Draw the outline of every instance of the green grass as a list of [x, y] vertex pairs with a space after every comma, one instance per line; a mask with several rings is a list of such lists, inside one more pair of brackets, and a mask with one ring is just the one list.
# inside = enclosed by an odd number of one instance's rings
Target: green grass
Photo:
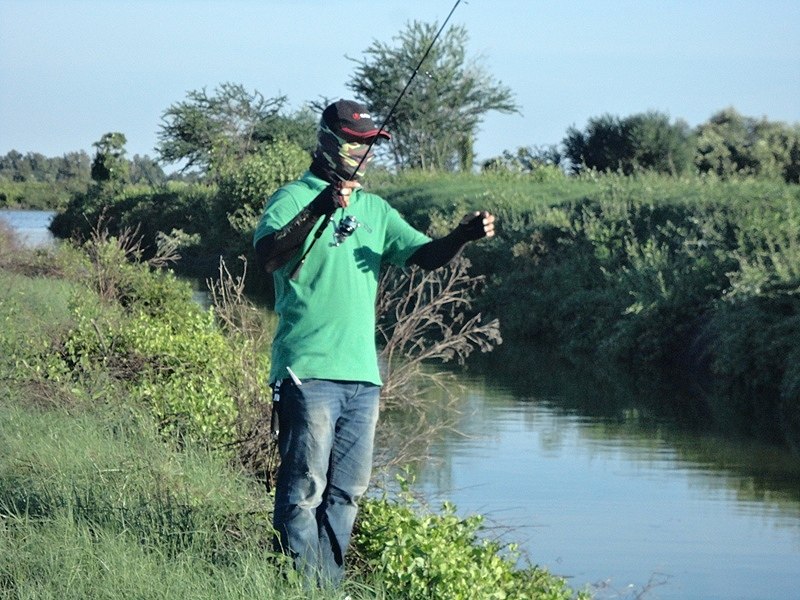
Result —
[[72, 282], [41, 277], [29, 277], [0, 269], [0, 318], [2, 322], [0, 329], [0, 374], [9, 374], [17, 367], [24, 368], [32, 354], [44, 351], [48, 348], [58, 331], [69, 326], [70, 320], [69, 302], [71, 297], [80, 290], [80, 286]]
[[[354, 548], [350, 574], [342, 591], [307, 590], [282, 555], [272, 552], [271, 497], [253, 475], [245, 471], [235, 452], [215, 447], [211, 431], [206, 439], [181, 434], [153, 412], [152, 399], [136, 393], [145, 365], [156, 365], [159, 375], [181, 377], [198, 369], [193, 358], [182, 352], [180, 361], [164, 361], [186, 342], [204, 358], [221, 350], [205, 336], [165, 329], [134, 352], [124, 344], [126, 331], [146, 317], [181, 322], [198, 311], [184, 288], [164, 275], [116, 259], [112, 247], [89, 247], [89, 260], [67, 247], [50, 256], [33, 257], [20, 249], [0, 255], [0, 319], [3, 323], [0, 348], [0, 599], [188, 598], [197, 599], [256, 598], [334, 600], [348, 594], [355, 600], [404, 599], [430, 590], [426, 577], [435, 577], [442, 589], [457, 590], [463, 573], [478, 577], [489, 568], [506, 586], [491, 597], [561, 600], [574, 596], [563, 580], [536, 568], [520, 570], [478, 539], [477, 519], [425, 516], [435, 527], [416, 533], [396, 556], [384, 556], [379, 550], [392, 544], [397, 532], [381, 527], [396, 511], [412, 529], [417, 529], [410, 507], [402, 503], [368, 500], [373, 529], [365, 522], [357, 534], [375, 546]], [[188, 402], [186, 410], [208, 412], [203, 391], [185, 385], [181, 390], [152, 386], [154, 397], [176, 392]], [[410, 579], [389, 577], [386, 570], [406, 561], [413, 554], [415, 571]], [[453, 550], [469, 560], [455, 561], [461, 571], [450, 574], [441, 560]], [[513, 591], [519, 581], [533, 582], [543, 594]], [[436, 599], [459, 600], [465, 596], [453, 591]], [[254, 359], [243, 361], [257, 371], [265, 366]], [[253, 352], [251, 345], [232, 346], [236, 352]], [[0, 250], [14, 246], [0, 236]], [[463, 545], [454, 548], [452, 535]], [[105, 292], [102, 298], [90, 286]], [[220, 351], [233, 354], [227, 345]], [[42, 268], [58, 264], [65, 268]]]
[[68, 410], [30, 406], [22, 391], [3, 384], [0, 390], [0, 494], [0, 598], [304, 598], [310, 596], [290, 579], [266, 546], [269, 539], [269, 499], [254, 483], [208, 452], [194, 449], [169, 450], [147, 419], [108, 403]]
[[[75, 599], [108, 598], [167, 598], [218, 599], [259, 598], [328, 600], [349, 593], [354, 599], [426, 597], [425, 575], [435, 575], [437, 589], [451, 590], [440, 598], [464, 598], [465, 581], [491, 575], [492, 591], [522, 586], [520, 598], [545, 598], [563, 600], [572, 596], [564, 581], [538, 569], [516, 572], [492, 547], [475, 541], [477, 516], [462, 522], [451, 514], [415, 518], [408, 504], [371, 501], [366, 514], [372, 524], [358, 534], [365, 539], [361, 554], [371, 569], [355, 574], [342, 591], [307, 590], [287, 567], [285, 561], [270, 551], [269, 498], [253, 481], [208, 451], [195, 448], [169, 449], [149, 420], [115, 401], [63, 408], [31, 406], [25, 392], [4, 383], [0, 385], [0, 493], [0, 598]], [[416, 574], [409, 578], [395, 575], [404, 563]], [[448, 584], [451, 563], [460, 573]], [[385, 554], [394, 543], [403, 551]], [[394, 530], [412, 526], [399, 535]], [[388, 532], [385, 523], [396, 523]]]

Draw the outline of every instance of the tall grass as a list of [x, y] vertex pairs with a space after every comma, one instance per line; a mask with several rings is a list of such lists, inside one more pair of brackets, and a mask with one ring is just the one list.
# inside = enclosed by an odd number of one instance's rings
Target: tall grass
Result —
[[232, 472], [229, 465], [204, 449], [186, 448], [181, 452], [168, 450], [150, 420], [112, 402], [69, 410], [31, 407], [24, 395], [4, 384], [0, 388], [0, 502], [0, 596], [12, 598], [326, 598], [334, 595], [311, 592], [294, 583], [280, 562], [269, 550], [269, 501], [261, 489], [243, 475]]

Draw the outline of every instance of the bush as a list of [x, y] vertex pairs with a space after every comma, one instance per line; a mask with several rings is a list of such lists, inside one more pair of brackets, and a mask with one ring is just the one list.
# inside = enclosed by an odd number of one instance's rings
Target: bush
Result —
[[0, 179], [0, 208], [14, 208], [38, 210], [59, 210], [66, 206], [72, 194], [85, 191], [86, 187], [85, 183], [69, 182], [64, 183], [29, 181], [23, 182], [11, 181]]
[[[573, 594], [564, 581], [537, 567], [517, 569], [518, 553], [513, 545], [503, 549], [498, 542], [480, 538], [482, 518], [476, 515], [462, 519], [457, 516], [453, 504], [445, 503], [440, 514], [433, 514], [423, 509], [408, 492], [407, 483], [401, 479], [402, 490], [396, 498], [390, 499], [387, 495], [366, 501], [361, 508], [353, 542], [358, 562], [369, 571], [378, 574], [381, 584], [392, 594], [407, 600], [466, 600], [476, 598], [491, 600], [559, 600], [573, 598]], [[579, 593], [579, 598], [589, 597]]]
[[232, 263], [237, 256], [250, 256], [252, 249], [252, 235], [267, 199], [281, 185], [301, 175], [310, 163], [308, 153], [290, 142], [277, 141], [263, 147], [259, 152], [234, 163], [224, 163], [215, 167], [215, 184], [186, 184], [173, 182], [164, 187], [130, 186], [117, 190], [94, 186], [87, 192], [74, 195], [65, 209], [53, 219], [51, 230], [56, 237], [87, 240], [98, 227], [106, 228], [115, 237], [127, 230], [136, 231], [141, 238], [144, 259], [154, 255], [163, 243], [173, 243], [183, 258], [179, 267], [184, 273], [213, 278], [220, 256]]
[[591, 364], [601, 373], [620, 366], [643, 376], [681, 373], [680, 379], [718, 392], [719, 398], [709, 399], [697, 394], [698, 414], [707, 413], [704, 403], [713, 402], [718, 427], [786, 440], [798, 447], [798, 370], [796, 366], [798, 275], [800, 260], [800, 188], [775, 181], [680, 178], [643, 174], [632, 177], [589, 172], [557, 183], [536, 183], [523, 176], [400, 176], [386, 187], [386, 196], [419, 226], [454, 224], [465, 209], [488, 208], [498, 216], [496, 239], [466, 247], [474, 275], [487, 277], [484, 292], [475, 305], [485, 316], [500, 318], [503, 337], [513, 343], [547, 345], [576, 365]]
[[279, 141], [265, 146], [258, 154], [249, 155], [240, 161], [223, 166], [218, 177], [219, 187], [212, 210], [213, 221], [216, 225], [214, 238], [216, 247], [225, 248], [225, 257], [235, 257], [242, 254], [249, 255], [252, 243], [252, 237], [268, 198], [281, 186], [298, 177], [308, 168], [310, 161], [308, 153], [294, 143], [283, 141]]
[[180, 183], [170, 183], [167, 188], [156, 189], [140, 186], [136, 187], [130, 186], [118, 194], [109, 196], [98, 194], [94, 191], [73, 196], [65, 209], [54, 217], [50, 229], [57, 238], [72, 238], [82, 241], [88, 240], [97, 228], [107, 229], [110, 235], [119, 236], [124, 230], [137, 231], [141, 239], [145, 257], [157, 253], [159, 233], [169, 234], [176, 230], [193, 237], [193, 246], [210, 237], [217, 225], [210, 214], [216, 190], [213, 186], [191, 185]]
[[[147, 264], [130, 261], [141, 256], [137, 246], [102, 233], [87, 244], [82, 281], [93, 288], [94, 294], [77, 294], [71, 302], [71, 326], [56, 339], [53, 348], [47, 348], [34, 362], [34, 370], [49, 380], [87, 382], [110, 377], [125, 389], [130, 400], [148, 408], [163, 433], [173, 439], [209, 444], [215, 447], [225, 446], [238, 439], [237, 420], [240, 406], [254, 402], [253, 386], [266, 390], [267, 358], [261, 353], [259, 364], [255, 365], [256, 376], [242, 373], [242, 354], [247, 351], [232, 338], [226, 338], [217, 326], [214, 311], [202, 309], [193, 299], [191, 288], [167, 270], [151, 271]], [[83, 393], [87, 386], [79, 387], [77, 393]]]

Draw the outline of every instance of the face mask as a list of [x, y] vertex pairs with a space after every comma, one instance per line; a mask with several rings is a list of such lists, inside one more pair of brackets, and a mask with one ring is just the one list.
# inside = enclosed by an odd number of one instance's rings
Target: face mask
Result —
[[[317, 148], [314, 160], [329, 173], [335, 174], [336, 178], [345, 180], [362, 178], [365, 172], [367, 164], [373, 159], [374, 155], [371, 151], [367, 154], [369, 145], [361, 142], [349, 142], [339, 137], [326, 126], [322, 124], [319, 131]], [[356, 171], [359, 164], [362, 166]]]

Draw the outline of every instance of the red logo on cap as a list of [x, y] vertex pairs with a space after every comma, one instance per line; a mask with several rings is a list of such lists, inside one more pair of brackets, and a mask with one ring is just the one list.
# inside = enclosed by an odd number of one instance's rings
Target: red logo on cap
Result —
[[361, 116], [360, 114], [356, 112], [355, 114], [354, 112], [352, 116], [354, 120], [358, 120], [362, 117]]

